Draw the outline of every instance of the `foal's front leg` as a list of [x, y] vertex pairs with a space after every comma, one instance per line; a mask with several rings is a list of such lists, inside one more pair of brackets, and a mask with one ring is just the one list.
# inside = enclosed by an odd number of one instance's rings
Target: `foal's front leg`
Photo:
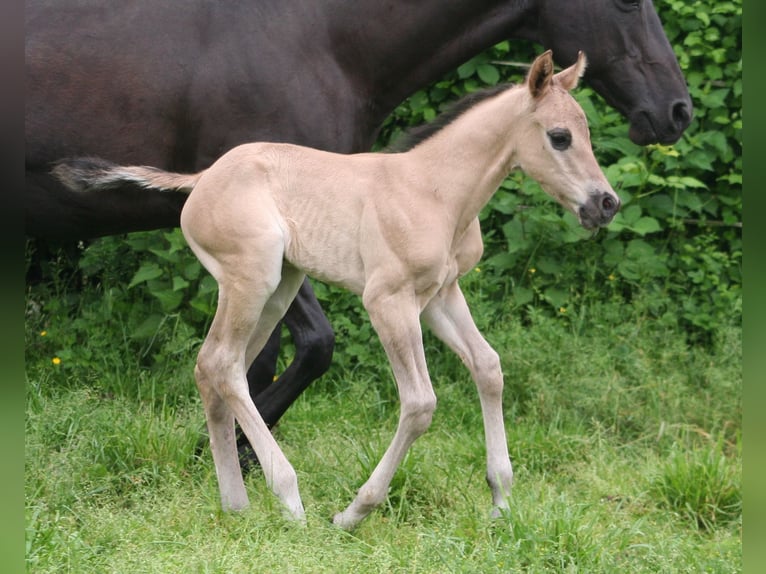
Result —
[[419, 317], [420, 310], [413, 295], [372, 297], [365, 293], [364, 302], [372, 323], [382, 343], [392, 367], [398, 388], [401, 403], [399, 424], [391, 443], [378, 464], [351, 504], [345, 510], [334, 517], [334, 523], [346, 529], [352, 529], [385, 499], [392, 477], [412, 443], [429, 428], [436, 403], [436, 399], [426, 367]]
[[513, 477], [512, 467], [509, 456], [502, 409], [503, 376], [498, 355], [485, 340], [476, 327], [467, 304], [457, 282], [443, 288], [424, 310], [423, 319], [437, 337], [447, 344], [461, 359], [468, 368], [477, 387], [483, 414], [487, 456], [487, 480], [491, 489], [494, 506], [493, 517], [499, 516], [501, 510], [509, 508], [508, 499], [511, 489]]

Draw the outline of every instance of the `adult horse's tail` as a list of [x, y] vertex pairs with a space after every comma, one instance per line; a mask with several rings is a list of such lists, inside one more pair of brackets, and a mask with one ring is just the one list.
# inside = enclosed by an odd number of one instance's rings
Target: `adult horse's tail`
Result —
[[192, 174], [181, 174], [164, 171], [153, 167], [143, 166], [121, 166], [99, 158], [84, 157], [60, 160], [52, 168], [51, 173], [64, 185], [69, 189], [75, 192], [95, 191], [114, 188], [126, 185], [135, 185], [142, 188], [160, 191], [170, 191], [190, 193], [198, 181], [203, 172]]

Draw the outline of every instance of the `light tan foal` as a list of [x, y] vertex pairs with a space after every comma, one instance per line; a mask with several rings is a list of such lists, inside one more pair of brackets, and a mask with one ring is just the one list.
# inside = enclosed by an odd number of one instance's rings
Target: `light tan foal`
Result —
[[534, 60], [524, 85], [512, 87], [477, 103], [429, 138], [406, 153], [339, 155], [287, 144], [253, 143], [232, 149], [207, 170], [189, 177], [141, 167], [115, 168], [99, 173], [101, 185], [129, 179], [147, 187], [192, 189], [181, 216], [181, 228], [194, 253], [219, 283], [219, 300], [216, 315], [198, 356], [194, 375], [204, 404], [223, 507], [235, 511], [249, 506], [235, 446], [234, 419], [238, 421], [255, 450], [269, 485], [294, 520], [305, 520], [296, 473], [257, 412], [247, 390], [246, 370], [295, 296], [305, 274], [358, 293], [391, 363], [401, 401], [400, 420], [392, 441], [376, 468], [348, 507], [333, 518], [335, 523], [350, 530], [384, 500], [395, 471], [413, 442], [429, 427], [436, 404], [423, 347], [421, 319], [467, 366], [477, 386], [483, 415], [487, 454], [487, 479], [491, 490], [494, 516], [507, 509], [513, 474], [507, 446], [502, 409], [503, 378], [498, 355], [478, 332], [457, 280], [478, 263], [483, 246], [477, 215], [510, 171], [518, 168], [539, 181], [544, 190], [579, 217], [585, 228], [608, 224], [620, 204], [593, 156], [585, 115], [570, 94], [586, 66], [582, 53], [574, 65], [555, 75], [549, 51]]

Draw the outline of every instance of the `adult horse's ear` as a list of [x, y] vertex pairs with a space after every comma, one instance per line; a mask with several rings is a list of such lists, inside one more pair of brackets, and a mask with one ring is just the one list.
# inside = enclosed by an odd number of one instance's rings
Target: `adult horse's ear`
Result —
[[526, 82], [533, 98], [538, 99], [543, 96], [551, 84], [554, 68], [551, 50], [547, 50], [533, 61], [527, 76]]
[[583, 75], [587, 66], [587, 59], [583, 51], [579, 51], [577, 61], [571, 66], [563, 70], [554, 76], [554, 81], [556, 82], [568, 91], [574, 89]]

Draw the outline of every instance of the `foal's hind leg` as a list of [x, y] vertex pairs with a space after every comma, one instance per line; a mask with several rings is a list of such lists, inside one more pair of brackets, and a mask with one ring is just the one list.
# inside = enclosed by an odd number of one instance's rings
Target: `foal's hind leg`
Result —
[[437, 337], [443, 341], [458, 355], [468, 368], [478, 389], [483, 416], [487, 454], [487, 480], [491, 489], [494, 506], [493, 516], [498, 516], [501, 509], [507, 509], [513, 478], [512, 468], [508, 452], [502, 409], [503, 376], [498, 355], [480, 334], [471, 316], [469, 309], [457, 282], [443, 288], [424, 310], [423, 319]]
[[[263, 347], [275, 325], [283, 315], [303, 279], [303, 274], [289, 267], [285, 268], [280, 279], [281, 255], [279, 250], [279, 256], [250, 267], [253, 271], [242, 271], [247, 265], [228, 268], [219, 261], [213, 264], [219, 284], [219, 305], [211, 328], [200, 351], [195, 372], [208, 419], [212, 451], [218, 475], [222, 504], [225, 509], [242, 509], [248, 504], [238, 460], [233, 430], [233, 414], [250, 441], [261, 463], [267, 483], [295, 519], [303, 520], [304, 515], [295, 472], [277, 444], [249, 396], [245, 367]], [[203, 253], [202, 259], [210, 264], [210, 258]]]

